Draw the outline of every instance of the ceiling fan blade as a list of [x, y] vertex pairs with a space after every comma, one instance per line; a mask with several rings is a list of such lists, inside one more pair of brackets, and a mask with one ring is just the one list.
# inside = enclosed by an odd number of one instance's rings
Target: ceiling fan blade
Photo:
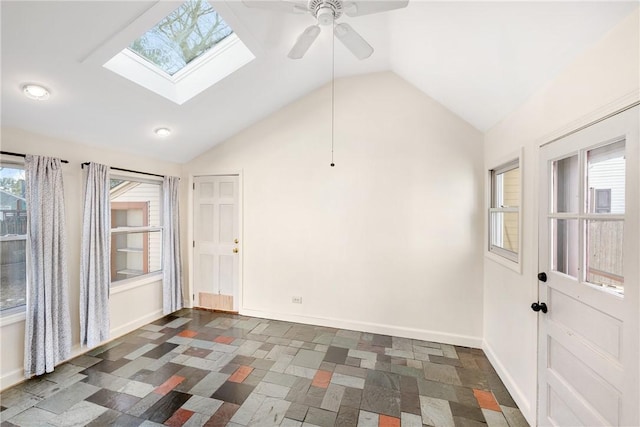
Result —
[[256, 8], [281, 12], [288, 13], [294, 13], [299, 14], [308, 12], [307, 5], [303, 2], [294, 2], [278, 0], [242, 0], [242, 3], [247, 7], [252, 8]]
[[301, 59], [313, 43], [320, 33], [322, 31], [318, 25], [313, 25], [306, 28], [302, 34], [301, 33], [296, 42], [290, 51], [288, 57], [292, 59]]
[[370, 57], [374, 50], [349, 24], [341, 23], [334, 26], [334, 35], [360, 60]]
[[365, 0], [361, 1], [350, 1], [344, 2], [344, 13], [349, 16], [353, 17], [383, 12], [406, 7], [408, 4], [409, 0]]

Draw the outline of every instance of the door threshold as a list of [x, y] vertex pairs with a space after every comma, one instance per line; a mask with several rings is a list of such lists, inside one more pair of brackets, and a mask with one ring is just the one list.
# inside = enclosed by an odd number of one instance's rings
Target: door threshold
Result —
[[216, 309], [201, 307], [193, 307], [194, 309], [212, 312], [229, 314], [233, 314], [238, 315], [239, 313], [240, 312], [232, 310]]

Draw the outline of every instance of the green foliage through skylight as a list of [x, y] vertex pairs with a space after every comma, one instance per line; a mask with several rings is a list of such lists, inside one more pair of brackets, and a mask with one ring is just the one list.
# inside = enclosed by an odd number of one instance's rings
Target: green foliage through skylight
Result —
[[200, 56], [212, 48], [218, 43], [234, 32], [206, 0], [188, 0], [146, 33], [130, 45], [129, 49], [151, 62], [171, 76], [188, 65], [191, 61]]

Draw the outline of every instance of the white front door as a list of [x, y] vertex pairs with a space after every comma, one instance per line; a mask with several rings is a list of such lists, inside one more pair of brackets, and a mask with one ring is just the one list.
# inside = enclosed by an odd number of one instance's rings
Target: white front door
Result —
[[543, 425], [568, 426], [639, 426], [639, 394], [638, 311], [640, 305], [638, 255], [640, 235], [639, 228], [640, 194], [638, 145], [639, 107], [635, 107], [543, 147], [540, 152], [539, 271], [539, 305], [531, 307], [539, 312], [539, 341], [538, 424]]
[[238, 311], [239, 281], [239, 195], [238, 175], [227, 176], [203, 176], [194, 178], [194, 251], [194, 306], [229, 311]]

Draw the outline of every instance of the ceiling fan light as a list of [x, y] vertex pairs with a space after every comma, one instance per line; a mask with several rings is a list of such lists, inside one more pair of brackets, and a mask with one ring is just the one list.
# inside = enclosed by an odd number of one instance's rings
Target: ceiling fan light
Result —
[[23, 92], [28, 98], [36, 100], [47, 100], [50, 95], [49, 91], [44, 86], [33, 84], [27, 84], [22, 87]]
[[168, 128], [158, 128], [154, 130], [155, 134], [160, 137], [166, 137], [170, 135], [171, 134], [171, 130]]

